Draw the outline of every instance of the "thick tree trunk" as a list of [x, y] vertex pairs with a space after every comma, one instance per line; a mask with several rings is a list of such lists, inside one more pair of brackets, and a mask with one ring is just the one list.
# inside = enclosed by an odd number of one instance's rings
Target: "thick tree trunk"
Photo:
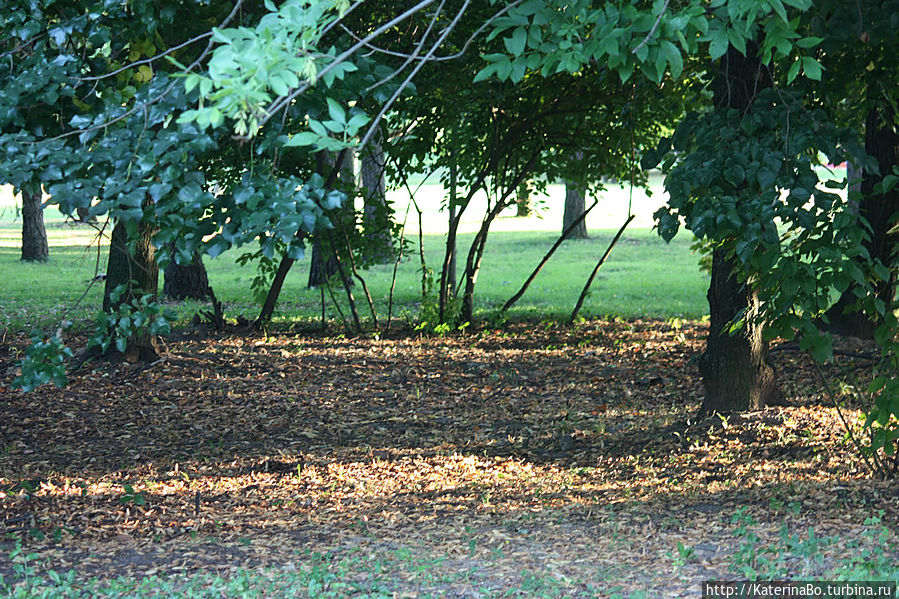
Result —
[[[572, 182], [566, 181], [566, 192], [563, 217], [562, 232], [564, 233], [572, 224], [582, 216], [586, 209], [585, 195], [584, 190]], [[588, 238], [586, 223], [582, 218], [577, 225], [573, 227], [565, 238], [568, 239], [584, 239]]]
[[[878, 161], [880, 175], [864, 173], [860, 187], [860, 199], [857, 205], [859, 214], [867, 220], [871, 227], [871, 238], [863, 243], [871, 257], [890, 267], [893, 263], [896, 237], [887, 233], [896, 222], [894, 217], [899, 209], [899, 185], [885, 194], [874, 194], [874, 188], [884, 175], [890, 174], [894, 165], [899, 165], [899, 136], [895, 124], [895, 111], [890, 107], [869, 109], [865, 125], [865, 138], [866, 152]], [[859, 311], [849, 311], [857, 299], [851, 286], [828, 312], [827, 330], [834, 333], [868, 339], [872, 339], [878, 323]], [[892, 267], [890, 279], [879, 283], [876, 289], [877, 296], [889, 306], [893, 302], [896, 292], [896, 272]]]
[[[103, 302], [103, 311], [110, 312], [117, 310], [120, 305], [131, 302], [135, 299], [150, 294], [154, 299], [158, 292], [158, 279], [159, 271], [155, 256], [155, 248], [152, 243], [154, 228], [141, 224], [133, 253], [128, 248], [128, 235], [126, 227], [118, 220], [113, 229], [109, 253]], [[155, 337], [147, 334], [130, 338], [123, 357], [129, 362], [146, 361], [153, 361], [159, 358], [159, 348]], [[113, 301], [112, 292], [118, 285], [126, 285], [126, 291], [117, 301]]]
[[43, 209], [41, 205], [42, 196], [41, 192], [31, 193], [23, 190], [21, 194], [22, 198], [22, 240], [21, 261], [46, 261], [49, 257], [49, 252], [47, 236], [44, 221]]
[[[699, 362], [705, 394], [701, 410], [703, 414], [757, 409], [780, 401], [781, 395], [776, 383], [774, 370], [769, 362], [767, 342], [763, 338], [763, 326], [758, 320], [760, 305], [756, 294], [747, 283], [742, 283], [737, 279], [733, 266], [727, 259], [722, 250], [715, 250], [713, 254], [711, 284], [707, 295], [710, 309], [710, 326], [706, 348]], [[742, 309], [746, 309], [744, 326], [731, 334], [730, 326]]]
[[164, 277], [163, 292], [165, 297], [174, 300], [192, 299], [203, 300], [214, 298], [208, 279], [207, 271], [200, 255], [195, 253], [192, 260], [188, 265], [178, 265], [173, 259], [164, 270]]
[[308, 288], [315, 288], [325, 284], [329, 279], [338, 273], [338, 264], [329, 243], [319, 235], [313, 243], [312, 250], [308, 283]]
[[[780, 401], [781, 395], [776, 383], [774, 370], [769, 361], [767, 342], [763, 338], [763, 323], [760, 318], [760, 305], [757, 295], [751, 288], [751, 283], [738, 281], [734, 265], [725, 257], [724, 250], [713, 251], [712, 274], [708, 297], [710, 313], [710, 327], [706, 348], [700, 360], [700, 370], [705, 391], [701, 412], [707, 413], [755, 409]], [[746, 110], [759, 90], [771, 84], [757, 57], [757, 48], [751, 45], [744, 56], [731, 46], [721, 61], [721, 69], [715, 82], [714, 99], [716, 107]], [[742, 327], [731, 333], [731, 323], [745, 310]]]
[[361, 157], [360, 166], [364, 202], [363, 223], [370, 259], [379, 264], [391, 262], [393, 257], [393, 250], [390, 232], [390, 213], [386, 198], [385, 170], [386, 162], [383, 150], [376, 138], [368, 146]]

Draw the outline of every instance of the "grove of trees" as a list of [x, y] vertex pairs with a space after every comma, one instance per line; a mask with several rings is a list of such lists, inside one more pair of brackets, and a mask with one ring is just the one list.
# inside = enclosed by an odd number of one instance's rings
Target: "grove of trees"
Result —
[[[711, 252], [710, 332], [700, 365], [705, 391], [703, 412], [746, 410], [781, 400], [767, 345], [772, 338], [794, 339], [818, 361], [833, 357], [828, 330], [876, 338], [883, 355], [882, 373], [868, 389], [876, 397], [867, 422], [875, 461], [894, 452], [899, 434], [899, 369], [895, 341], [895, 215], [899, 205], [899, 68], [899, 0], [860, 0], [851, 6], [828, 0], [673, 0], [605, 2], [546, 0], [476, 3], [469, 0], [402, 2], [311, 0], [258, 3], [168, 0], [58, 2], [11, 0], [0, 9], [5, 39], [0, 42], [0, 180], [22, 191], [32, 224], [41, 188], [66, 215], [109, 219], [111, 242], [103, 307], [111, 326], [96, 335], [98, 348], [148, 360], [156, 355], [154, 335], [167, 327], [156, 299], [159, 267], [190, 265], [239, 247], [258, 268], [253, 287], [263, 306], [257, 324], [271, 320], [286, 272], [310, 248], [317, 274], [309, 284], [333, 284], [347, 295], [357, 331], [363, 328], [355, 296], [364, 295], [375, 327], [380, 323], [362, 273], [367, 265], [394, 261], [402, 247], [396, 216], [384, 199], [386, 186], [407, 188], [410, 175], [441, 174], [449, 217], [446, 253], [432, 281], [423, 265], [422, 292], [434, 307], [429, 322], [454, 327], [474, 320], [478, 274], [494, 220], [517, 202], [523, 185], [536, 194], [551, 183], [566, 181], [572, 206], [564, 230], [576, 238], [584, 191], [599, 189], [609, 179], [646, 185], [648, 169], [661, 167], [670, 202], [656, 214], [659, 235], [668, 240], [685, 227]], [[459, 221], [478, 192], [486, 192], [489, 207], [471, 244], [456, 256]], [[45, 344], [19, 381], [26, 389], [60, 377], [60, 360], [46, 362]], [[846, 162], [863, 174], [857, 191], [844, 192], [853, 181], [826, 180], [827, 166]], [[356, 155], [362, 166], [361, 184], [347, 167]], [[44, 259], [40, 248], [28, 248], [30, 259]]]

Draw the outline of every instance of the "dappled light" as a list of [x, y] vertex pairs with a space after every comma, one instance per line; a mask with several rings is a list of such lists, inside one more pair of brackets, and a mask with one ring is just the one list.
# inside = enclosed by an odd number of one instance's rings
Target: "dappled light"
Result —
[[[171, 345], [165, 359], [150, 366], [87, 365], [70, 389], [42, 392], [40, 396], [3, 392], [4, 454], [0, 456], [0, 495], [6, 526], [29, 531], [29, 546], [54, 556], [54, 563], [78, 563], [94, 573], [109, 568], [134, 574], [210, 567], [217, 552], [226, 552], [229, 564], [274, 565], [296, 550], [375, 543], [418, 548], [468, 559], [496, 549], [508, 559], [550, 552], [561, 568], [586, 575], [578, 564], [589, 556], [614, 568], [643, 534], [661, 535], [664, 547], [684, 542], [706, 545], [733, 542], [727, 522], [738, 509], [773, 518], [795, 511], [790, 528], [821, 527], [816, 515], [825, 502], [837, 515], [853, 513], [871, 502], [894, 514], [895, 502], [881, 498], [843, 435], [834, 409], [822, 404], [808, 364], [781, 351], [792, 366], [790, 380], [807, 385], [789, 404], [763, 412], [697, 419], [699, 393], [689, 358], [700, 348], [703, 326], [681, 322], [589, 321], [570, 329], [548, 324], [486, 329], [471, 335], [424, 337], [406, 333], [378, 340], [299, 335], [208, 337], [199, 333]], [[575, 542], [583, 551], [575, 562], [540, 540], [551, 533], [556, 542]], [[623, 575], [635, 585], [651, 583], [659, 563]], [[713, 551], [705, 567], [720, 569], [727, 552]], [[706, 530], [704, 544], [691, 539], [692, 531]]]

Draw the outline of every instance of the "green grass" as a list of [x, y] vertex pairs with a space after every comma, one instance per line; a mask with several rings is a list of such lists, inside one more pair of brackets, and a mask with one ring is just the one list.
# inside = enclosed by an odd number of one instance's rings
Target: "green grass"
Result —
[[[0, 330], [28, 331], [32, 327], [56, 327], [63, 315], [77, 323], [89, 319], [100, 302], [103, 284], [96, 284], [85, 293], [99, 263], [99, 272], [105, 271], [105, 247], [98, 256], [96, 245], [91, 246], [94, 231], [86, 226], [67, 225], [55, 219], [47, 223], [51, 257], [46, 264], [30, 264], [19, 261], [19, 224], [7, 218], [0, 225], [0, 323]], [[617, 317], [698, 318], [706, 313], [705, 293], [708, 277], [697, 268], [697, 256], [690, 252], [688, 235], [680, 235], [668, 246], [651, 230], [635, 229], [625, 234], [598, 275], [580, 315]], [[591, 231], [591, 239], [565, 242], [508, 316], [512, 318], [567, 318], [584, 283], [615, 232], [608, 230]], [[515, 293], [556, 238], [556, 233], [547, 231], [497, 232], [490, 235], [476, 290], [477, 317], [488, 317]], [[234, 263], [240, 252], [234, 250], [207, 262], [210, 280], [218, 297], [226, 304], [226, 316], [244, 315], [251, 319], [258, 311], [249, 289], [256, 269]], [[320, 292], [307, 289], [308, 259], [295, 264], [283, 288], [275, 321], [314, 320], [320, 313]], [[399, 267], [394, 300], [394, 316], [412, 321], [419, 313], [421, 281], [416, 235], [410, 253]], [[393, 265], [376, 266], [364, 273], [381, 319], [385, 317]], [[443, 235], [424, 235], [424, 246], [428, 267], [436, 270], [443, 256]], [[359, 284], [353, 288], [361, 315], [369, 315]], [[473, 234], [462, 234], [459, 242], [461, 264]], [[189, 303], [180, 308], [180, 315], [188, 319], [197, 306]], [[328, 317], [339, 318], [329, 302]], [[335, 289], [335, 295], [342, 297], [342, 291]], [[78, 308], [72, 307], [84, 295]]]
[[[174, 598], [263, 597], [294, 597], [327, 598], [350, 597], [386, 598], [399, 596], [439, 597], [459, 588], [476, 589], [479, 597], [611, 597], [620, 599], [652, 596], [642, 591], [622, 592], [619, 580], [604, 578], [600, 589], [584, 580], [559, 578], [549, 573], [524, 570], [514, 579], [491, 579], [490, 572], [494, 571], [489, 560], [461, 568], [449, 558], [436, 557], [425, 551], [403, 547], [370, 553], [360, 549], [341, 554], [333, 552], [298, 555], [288, 568], [270, 569], [237, 569], [228, 576], [175, 574], [137, 578], [122, 577], [102, 580], [84, 577], [71, 570], [63, 574], [43, 569], [38, 573], [38, 555], [26, 553], [18, 544], [9, 556], [12, 572], [7, 581], [0, 575], [0, 598], [51, 597], [170, 597]], [[754, 531], [757, 523], [741, 509], [730, 520], [739, 543], [729, 566], [734, 578], [746, 580], [848, 581], [876, 581], [899, 582], [899, 569], [893, 559], [896, 544], [879, 517], [868, 518], [860, 538], [816, 537], [813, 530], [791, 534], [785, 520], [778, 539], [770, 545], [762, 543]], [[680, 543], [676, 550], [682, 558], [673, 562], [672, 578], [696, 557]], [[836, 562], [824, 565], [823, 552], [841, 546]]]

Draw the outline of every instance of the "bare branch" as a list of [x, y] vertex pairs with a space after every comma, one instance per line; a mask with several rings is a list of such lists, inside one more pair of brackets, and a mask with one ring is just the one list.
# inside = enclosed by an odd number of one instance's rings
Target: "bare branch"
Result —
[[[49, 139], [48, 141], [52, 141], [67, 138], [72, 136], [99, 130], [105, 129], [118, 122], [127, 118], [140, 111], [146, 111], [147, 107], [151, 106], [163, 100], [175, 87], [179, 82], [176, 80], [171, 83], [161, 92], [159, 96], [150, 99], [142, 104], [136, 105], [118, 116], [112, 119], [91, 127], [73, 130], [59, 135]], [[202, 62], [205, 57], [211, 52], [214, 42], [210, 39], [202, 53], [188, 66], [186, 70], [190, 71]], [[229, 15], [220, 23], [219, 27], [225, 27], [231, 22], [238, 12], [244, 0], [238, 0]]]
[[378, 114], [373, 120], [367, 132], [360, 142], [359, 147], [360, 151], [368, 143], [374, 134], [380, 122], [386, 113], [399, 96], [405, 89], [414, 77], [428, 61], [429, 59], [443, 43], [448, 36], [454, 29], [472, 1], [466, 0], [451, 23], [445, 29], [441, 35], [436, 41], [422, 61], [417, 64], [387, 102], [382, 107]]
[[442, 11], [447, 0], [441, 0], [440, 4], [437, 8], [426, 30], [417, 44], [413, 53], [407, 57], [403, 64], [386, 77], [368, 87], [365, 91], [370, 91], [388, 82], [405, 69], [408, 65], [418, 57], [424, 47], [425, 43]]
[[208, 38], [212, 36], [212, 32], [207, 32], [184, 42], [152, 57], [133, 62], [119, 68], [112, 72], [96, 76], [82, 77], [78, 80], [83, 82], [98, 81], [112, 77], [122, 72], [141, 65], [150, 64], [170, 54], [195, 43], [200, 40]]
[[[461, 49], [452, 55], [434, 56], [430, 59], [433, 62], [439, 62], [455, 60], [463, 56], [467, 51], [470, 46], [486, 28], [490, 26], [494, 21], [514, 7], [522, 3], [525, 0], [515, 0], [504, 7], [479, 26], [477, 30], [465, 41]], [[389, 50], [370, 43], [365, 43], [364, 46], [375, 52], [404, 59], [413, 57], [413, 54]], [[356, 41], [364, 41], [357, 34], [344, 25], [340, 27]], [[424, 60], [420, 58], [413, 58], [416, 60]]]

